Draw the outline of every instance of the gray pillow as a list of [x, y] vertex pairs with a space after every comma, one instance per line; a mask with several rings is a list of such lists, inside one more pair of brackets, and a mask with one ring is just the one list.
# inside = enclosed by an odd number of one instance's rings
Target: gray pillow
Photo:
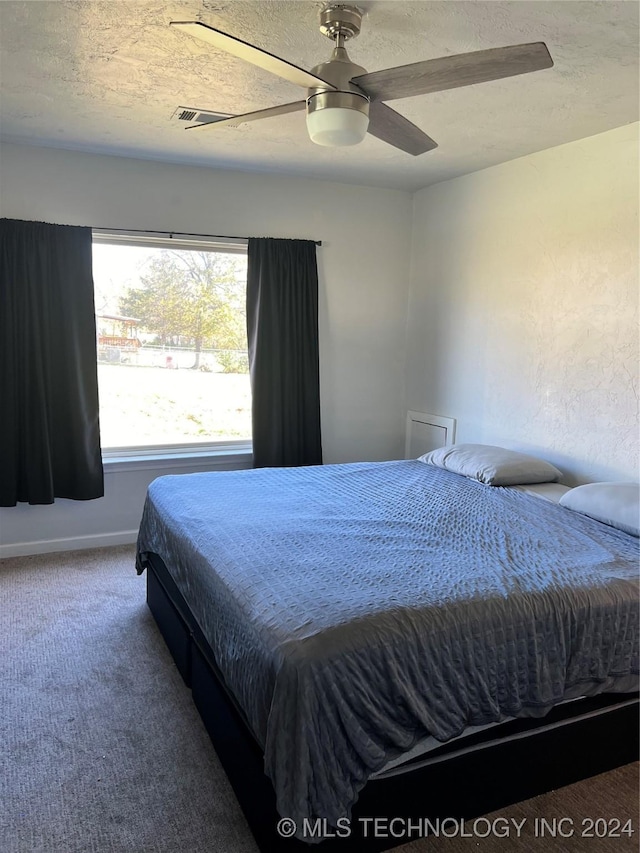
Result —
[[604, 482], [588, 484], [571, 489], [560, 500], [558, 504], [637, 537], [640, 535], [640, 484], [629, 482]]
[[492, 486], [505, 486], [558, 481], [562, 473], [548, 462], [526, 454], [494, 446], [477, 444], [456, 444], [439, 448], [419, 457], [419, 461], [442, 468]]

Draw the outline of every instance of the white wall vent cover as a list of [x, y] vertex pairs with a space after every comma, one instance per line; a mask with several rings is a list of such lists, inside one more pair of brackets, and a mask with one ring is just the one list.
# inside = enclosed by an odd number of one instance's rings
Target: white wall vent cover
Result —
[[444, 417], [413, 411], [407, 411], [405, 459], [414, 459], [426, 453], [439, 447], [452, 445], [455, 441], [456, 419]]
[[233, 114], [228, 114], [180, 106], [172, 114], [172, 119], [197, 124], [214, 122], [223, 119], [229, 118]]

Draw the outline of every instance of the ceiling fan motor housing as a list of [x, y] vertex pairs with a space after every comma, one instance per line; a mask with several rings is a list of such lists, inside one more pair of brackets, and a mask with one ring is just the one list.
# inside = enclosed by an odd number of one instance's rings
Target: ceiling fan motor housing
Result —
[[312, 69], [312, 73], [332, 84], [334, 89], [316, 87], [308, 89], [307, 106], [307, 125], [312, 140], [318, 144], [331, 146], [356, 144], [362, 141], [367, 131], [369, 111], [369, 99], [358, 87], [350, 82], [353, 77], [366, 73], [366, 69], [350, 61], [345, 47], [336, 47], [329, 62], [319, 64]]
[[315, 66], [311, 72], [335, 88], [315, 87], [308, 89], [307, 106], [307, 127], [312, 140], [320, 145], [335, 146], [351, 145], [361, 142], [367, 132], [369, 117], [369, 97], [350, 81], [353, 77], [366, 73], [365, 69], [351, 61], [343, 45], [344, 41], [359, 34], [361, 25], [362, 13], [357, 7], [344, 5], [329, 5], [320, 12], [320, 31], [336, 43], [330, 61]]

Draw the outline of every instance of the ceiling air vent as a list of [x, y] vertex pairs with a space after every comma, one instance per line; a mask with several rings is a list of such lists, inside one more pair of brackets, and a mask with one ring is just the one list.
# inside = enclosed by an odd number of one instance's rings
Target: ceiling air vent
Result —
[[179, 121], [191, 123], [201, 124], [214, 122], [222, 119], [229, 118], [232, 114], [223, 113], [179, 106], [175, 111], [171, 118]]

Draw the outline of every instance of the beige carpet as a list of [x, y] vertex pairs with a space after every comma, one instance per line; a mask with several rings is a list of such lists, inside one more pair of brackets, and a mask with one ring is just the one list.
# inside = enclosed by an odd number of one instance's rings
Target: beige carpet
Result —
[[[145, 604], [145, 580], [134, 573], [132, 547], [117, 548], [0, 560], [0, 853], [254, 853], [257, 849], [191, 699], [176, 670]], [[491, 816], [494, 832], [484, 839], [489, 824], [466, 822], [464, 838], [452, 825], [446, 826], [447, 837], [421, 839], [400, 848], [403, 853], [470, 853], [474, 851], [635, 851], [638, 847], [638, 765], [631, 765], [513, 807]], [[601, 839], [583, 837], [589, 818], [606, 820], [595, 827], [611, 836], [616, 820], [632, 822], [633, 834]], [[563, 819], [564, 837], [540, 836], [543, 817], [551, 827], [554, 819]]]

